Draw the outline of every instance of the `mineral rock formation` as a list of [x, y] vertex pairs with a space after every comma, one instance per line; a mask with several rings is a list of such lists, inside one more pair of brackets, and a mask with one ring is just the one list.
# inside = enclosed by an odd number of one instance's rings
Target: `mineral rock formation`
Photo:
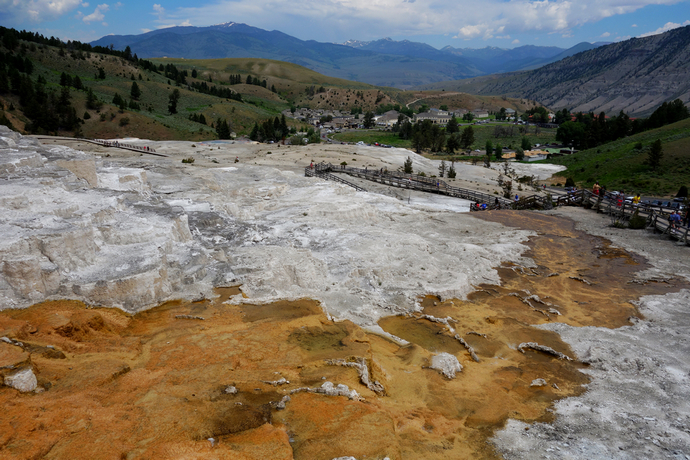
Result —
[[4, 376], [4, 385], [17, 389], [21, 392], [29, 392], [34, 391], [37, 387], [37, 380], [35, 375], [30, 367], [28, 367], [9, 374]]
[[450, 379], [454, 378], [457, 372], [462, 372], [462, 366], [459, 362], [456, 357], [446, 352], [442, 352], [432, 357], [432, 362], [430, 367], [441, 372], [445, 376]]
[[[173, 157], [102, 158], [56, 145], [44, 146], [29, 138], [0, 127], [0, 275], [0, 308], [21, 308], [46, 299], [78, 299], [92, 305], [118, 307], [133, 313], [173, 298], [212, 298], [214, 286], [240, 285], [253, 302], [269, 302], [277, 299], [316, 298], [332, 317], [349, 319], [360, 325], [374, 326], [380, 316], [413, 311], [418, 293], [431, 291], [446, 298], [462, 298], [478, 284], [499, 281], [493, 266], [497, 260], [520, 262], [528, 231], [508, 230], [497, 224], [485, 223], [481, 236], [472, 231], [476, 222], [468, 215], [418, 203], [415, 207], [390, 196], [357, 192], [352, 188], [266, 167], [240, 163], [228, 168], [218, 164], [186, 166]], [[447, 236], [464, 234], [462, 241]], [[403, 158], [402, 153], [386, 152]]]
[[550, 354], [560, 359], [564, 359], [570, 361], [573, 359], [566, 355], [553, 349], [553, 348], [547, 346], [541, 345], [535, 342], [526, 342], [520, 344], [517, 348], [519, 352], [525, 353], [524, 349], [531, 349], [545, 353]]

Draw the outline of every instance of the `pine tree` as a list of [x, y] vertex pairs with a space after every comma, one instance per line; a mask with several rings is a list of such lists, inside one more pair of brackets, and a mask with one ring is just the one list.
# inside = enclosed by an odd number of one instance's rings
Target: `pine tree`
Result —
[[72, 82], [72, 80], [70, 76], [64, 72], [62, 72], [60, 78], [60, 85], [64, 87], [71, 86]]
[[455, 116], [453, 116], [449, 121], [446, 126], [446, 131], [450, 134], [456, 133], [460, 131], [459, 130], [458, 122]]
[[177, 104], [179, 101], [180, 97], [180, 93], [179, 89], [176, 88], [170, 93], [169, 98], [169, 103], [168, 110], [171, 115], [177, 113]]
[[451, 134], [447, 140], [446, 143], [446, 152], [450, 154], [454, 153], [456, 149], [458, 149], [460, 145], [460, 141], [458, 138], [457, 134]]
[[84, 89], [83, 88], [83, 84], [81, 80], [78, 76], [75, 76], [72, 80], [72, 87], [73, 87], [78, 90]]
[[472, 127], [473, 126], [469, 126], [463, 129], [461, 140], [461, 147], [465, 149], [470, 148], [474, 142], [474, 131]]
[[654, 171], [660, 166], [661, 159], [663, 158], [663, 150], [661, 141], [658, 138], [652, 145], [650, 150], [648, 154], [647, 163]]
[[412, 174], [413, 172], [412, 161], [410, 157], [408, 156], [404, 163], [404, 173], [408, 174]]
[[113, 98], [112, 103], [117, 106], [120, 106], [123, 102], [123, 98], [117, 92]]
[[255, 124], [250, 133], [249, 138], [254, 141], [257, 141], [259, 136], [259, 128], [258, 123], [255, 123]]
[[132, 99], [137, 100], [139, 99], [141, 95], [141, 91], [139, 87], [136, 82], [135, 80], [132, 84], [130, 94]]
[[216, 123], [216, 132], [218, 136], [219, 139], [230, 139], [230, 129], [226, 119], [221, 119], [219, 118]]
[[451, 164], [448, 170], [447, 177], [450, 179], [454, 179], [456, 176], [456, 171], [454, 167], [454, 162], [451, 162]]
[[86, 107], [91, 110], [95, 110], [99, 109], [101, 105], [97, 98], [94, 94], [91, 88], [90, 87], [87, 91]]

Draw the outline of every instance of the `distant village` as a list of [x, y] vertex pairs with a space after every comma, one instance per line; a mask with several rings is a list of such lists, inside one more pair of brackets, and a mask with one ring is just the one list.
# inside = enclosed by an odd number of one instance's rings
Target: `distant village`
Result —
[[[445, 127], [454, 116], [461, 125], [479, 125], [488, 123], [492, 121], [491, 113], [484, 109], [477, 109], [470, 111], [466, 109], [458, 109], [453, 111], [431, 108], [425, 112], [417, 113], [410, 117], [396, 110], [391, 110], [381, 114], [375, 114], [373, 118], [373, 128], [387, 131], [392, 129], [397, 123], [407, 121], [414, 123], [429, 120], [434, 124]], [[296, 109], [287, 109], [282, 113], [287, 117], [301, 121], [319, 129], [324, 129], [329, 133], [352, 129], [364, 129], [364, 115], [337, 110], [300, 108]], [[576, 152], [572, 147], [554, 143], [547, 145], [536, 144], [534, 149], [524, 151], [526, 161], [535, 161], [545, 159], [551, 156], [569, 155]], [[531, 123], [520, 118], [514, 109], [506, 108], [502, 110], [505, 121], [517, 124], [524, 124]], [[504, 148], [502, 158], [508, 160], [516, 158], [516, 151]], [[535, 124], [541, 128], [553, 129], [559, 126], [550, 122]], [[464, 152], [471, 156], [482, 156], [486, 153], [481, 150]], [[553, 120], [555, 114], [548, 112], [548, 119]]]

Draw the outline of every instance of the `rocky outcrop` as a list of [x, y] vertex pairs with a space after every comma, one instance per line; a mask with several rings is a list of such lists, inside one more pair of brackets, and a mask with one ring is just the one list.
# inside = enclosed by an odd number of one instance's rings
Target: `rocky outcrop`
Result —
[[433, 356], [431, 362], [430, 368], [438, 371], [448, 378], [451, 379], [455, 378], [456, 374], [462, 371], [463, 368], [456, 357], [449, 353], [443, 352]]
[[34, 391], [37, 387], [37, 379], [31, 367], [27, 367], [11, 373], [4, 376], [4, 384], [21, 392], [29, 392]]

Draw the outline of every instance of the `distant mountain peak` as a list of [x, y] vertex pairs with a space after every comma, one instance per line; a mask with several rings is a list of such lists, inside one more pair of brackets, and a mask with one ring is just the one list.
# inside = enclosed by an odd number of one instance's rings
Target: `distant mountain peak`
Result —
[[350, 39], [343, 43], [335, 43], [340, 45], [349, 46], [354, 48], [358, 48], [366, 46], [370, 44], [371, 42], [366, 41], [362, 41], [354, 39]]
[[224, 22], [226, 23], [221, 23], [213, 25], [212, 27], [231, 27], [235, 25], [237, 25], [237, 23], [233, 22]]

